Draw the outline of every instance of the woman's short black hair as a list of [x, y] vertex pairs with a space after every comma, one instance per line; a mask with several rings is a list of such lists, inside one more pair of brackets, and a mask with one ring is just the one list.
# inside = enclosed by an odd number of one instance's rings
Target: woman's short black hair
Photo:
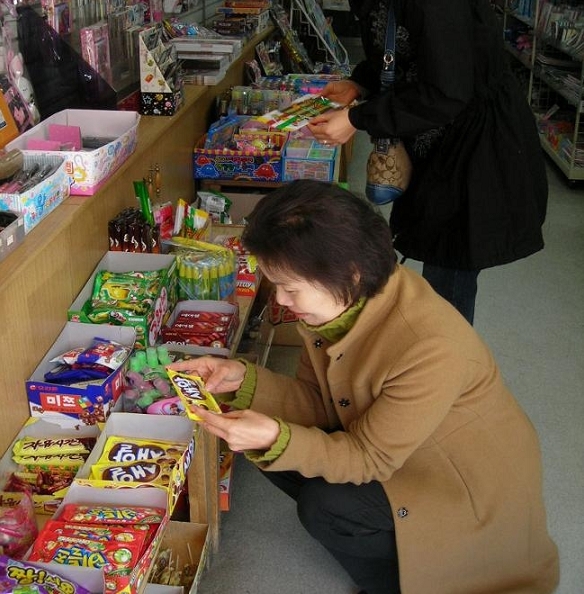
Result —
[[340, 302], [351, 305], [362, 297], [372, 297], [380, 291], [395, 268], [396, 260], [389, 225], [381, 215], [365, 200], [334, 184], [310, 180], [298, 180], [285, 185], [262, 198], [250, 215], [243, 236], [243, 243], [250, 252], [258, 257], [267, 269], [286, 271], [302, 279], [317, 283], [331, 292]]

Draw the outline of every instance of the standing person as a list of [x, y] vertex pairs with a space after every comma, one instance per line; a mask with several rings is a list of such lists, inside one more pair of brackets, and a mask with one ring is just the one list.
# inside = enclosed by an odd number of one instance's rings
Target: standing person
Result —
[[[440, 295], [452, 302], [472, 325], [479, 270], [515, 261], [543, 248], [542, 227], [547, 209], [547, 184], [545, 165], [532, 114], [522, 91], [508, 64], [498, 24], [488, 0], [351, 0], [352, 10], [358, 19], [367, 60], [357, 65], [350, 79], [329, 84], [322, 94], [347, 106], [355, 100], [363, 100], [359, 105], [313, 118], [310, 128], [319, 141], [334, 144], [346, 143], [357, 130], [365, 130], [374, 138], [401, 137], [413, 163], [413, 176], [407, 191], [394, 203], [390, 218], [396, 249], [406, 257], [424, 262], [423, 274]], [[396, 80], [392, 93], [380, 93], [379, 77], [385, 45], [387, 5], [393, 1], [397, 28], [396, 55]]]
[[277, 301], [297, 314], [304, 344], [295, 379], [243, 361], [206, 357], [175, 363], [168, 367], [201, 376], [212, 393], [236, 392], [228, 414], [199, 411], [204, 428], [255, 463], [273, 483], [296, 500], [299, 519], [311, 535], [325, 546], [366, 594], [549, 594], [558, 580], [558, 551], [548, 535], [542, 492], [542, 472], [538, 438], [531, 423], [505, 385], [490, 351], [463, 317], [416, 272], [397, 264], [388, 223], [364, 200], [330, 183], [303, 180], [291, 183], [263, 197], [249, 217], [242, 241], [257, 258], [263, 273], [275, 286]]

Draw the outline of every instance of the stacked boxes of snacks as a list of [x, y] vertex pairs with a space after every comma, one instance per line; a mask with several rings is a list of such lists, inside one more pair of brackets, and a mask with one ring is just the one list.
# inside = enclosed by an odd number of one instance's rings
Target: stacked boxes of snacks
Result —
[[173, 344], [184, 344], [223, 349], [231, 347], [233, 338], [239, 322], [238, 305], [223, 301], [206, 301], [202, 300], [194, 301], [185, 300], [178, 303], [167, 323], [162, 330], [162, 339], [166, 345]]
[[98, 264], [91, 277], [69, 308], [68, 317], [69, 321], [99, 324], [113, 324], [134, 327], [136, 334], [136, 347], [142, 349], [155, 344], [165, 319], [176, 302], [177, 297], [176, 280], [176, 258], [171, 255], [113, 252], [107, 252]]
[[[194, 424], [188, 418], [172, 416], [155, 418], [139, 415], [112, 413], [90, 453], [80, 469], [53, 516], [40, 531], [27, 555], [27, 562], [44, 564], [49, 571], [57, 573], [91, 592], [118, 592], [137, 593], [158, 589], [147, 587], [147, 578], [174, 510], [180, 498], [194, 450], [193, 438]], [[206, 551], [207, 525], [177, 523], [172, 532], [180, 534], [196, 530], [199, 537], [198, 548], [194, 549], [195, 560], [183, 579], [192, 581], [200, 579], [201, 559]]]
[[26, 382], [31, 417], [40, 417], [64, 426], [94, 425], [105, 421], [112, 405], [123, 389], [125, 365], [135, 343], [136, 334], [134, 328], [109, 325], [99, 328], [92, 324], [68, 322], [50, 349]]
[[244, 116], [234, 116], [221, 119], [212, 126], [207, 133], [194, 148], [193, 162], [195, 179], [214, 179], [271, 182], [282, 182], [282, 149], [287, 137], [286, 133], [268, 132], [266, 126], [262, 124], [253, 127], [246, 127], [250, 119]]

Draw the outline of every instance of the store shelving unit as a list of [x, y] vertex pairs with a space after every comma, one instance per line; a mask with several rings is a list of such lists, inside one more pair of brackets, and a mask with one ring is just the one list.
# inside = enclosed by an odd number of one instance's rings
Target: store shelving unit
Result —
[[349, 58], [346, 50], [334, 32], [331, 24], [324, 14], [320, 5], [314, 0], [292, 0], [290, 4], [290, 22], [292, 26], [302, 37], [312, 39], [316, 54], [320, 54], [320, 59], [331, 63], [339, 67], [349, 68]]
[[506, 47], [509, 52], [526, 71], [527, 84], [526, 89], [527, 97], [537, 121], [542, 147], [571, 183], [584, 179], [584, 122], [582, 116], [584, 105], [584, 1], [578, 0], [559, 4], [551, 0], [495, 0], [492, 4], [502, 16], [503, 33]]

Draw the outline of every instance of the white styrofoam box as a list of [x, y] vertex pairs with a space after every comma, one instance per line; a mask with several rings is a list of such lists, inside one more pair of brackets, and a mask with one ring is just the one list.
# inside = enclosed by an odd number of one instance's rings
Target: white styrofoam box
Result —
[[41, 150], [27, 150], [27, 142], [31, 139], [48, 139], [49, 125], [54, 124], [80, 127], [82, 138], [90, 138], [113, 139], [95, 150], [65, 151], [58, 152], [66, 161], [68, 174], [72, 177], [71, 195], [93, 195], [103, 184], [136, 149], [140, 115], [136, 112], [126, 111], [66, 109], [49, 117], [8, 144], [7, 150], [18, 149], [35, 154], [47, 154]]
[[58, 153], [53, 154], [41, 152], [34, 154], [24, 153], [24, 168], [27, 170], [38, 164], [40, 166], [54, 166], [54, 172], [29, 190], [19, 194], [15, 193], [0, 193], [0, 210], [11, 210], [21, 212], [24, 218], [24, 230], [27, 234], [36, 224], [69, 196], [70, 192], [70, 177], [67, 172], [67, 164], [62, 154]]

